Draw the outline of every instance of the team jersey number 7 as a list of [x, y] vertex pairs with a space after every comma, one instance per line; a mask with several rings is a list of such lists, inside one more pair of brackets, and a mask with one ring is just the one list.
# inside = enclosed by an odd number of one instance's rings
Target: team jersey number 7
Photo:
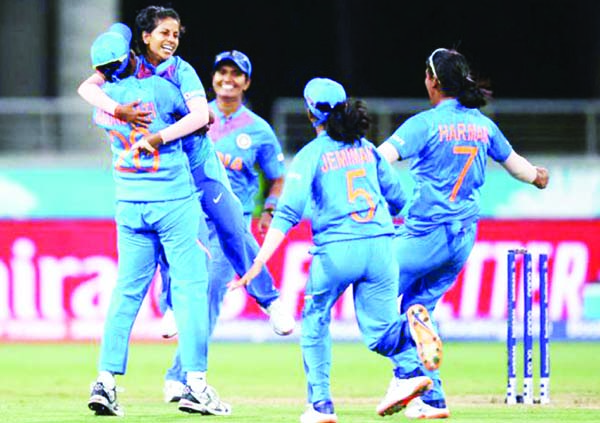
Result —
[[453, 150], [453, 154], [467, 155], [469, 156], [460, 173], [456, 182], [453, 187], [449, 200], [450, 202], [454, 202], [459, 190], [463, 183], [464, 179], [474, 160], [478, 152], [478, 146], [454, 146]]
[[143, 172], [155, 172], [158, 170], [160, 161], [159, 150], [157, 147], [152, 155], [153, 155], [152, 165], [143, 167], [140, 158], [140, 151], [136, 150], [133, 154], [133, 167], [127, 165], [126, 157], [131, 153], [131, 146], [143, 136], [149, 134], [149, 131], [145, 128], [133, 128], [128, 139], [118, 131], [114, 130], [109, 131], [110, 143], [119, 142], [123, 145], [123, 150], [120, 154], [115, 166], [116, 171], [132, 173]]
[[363, 217], [356, 212], [351, 212], [351, 218], [357, 222], [364, 223], [373, 219], [375, 210], [375, 204], [369, 192], [363, 188], [355, 188], [354, 183], [356, 178], [366, 177], [366, 169], [361, 168], [359, 169], [350, 170], [346, 172], [346, 176], [347, 196], [349, 203], [354, 203], [359, 198], [363, 198], [367, 203], [369, 207], [366, 216]]

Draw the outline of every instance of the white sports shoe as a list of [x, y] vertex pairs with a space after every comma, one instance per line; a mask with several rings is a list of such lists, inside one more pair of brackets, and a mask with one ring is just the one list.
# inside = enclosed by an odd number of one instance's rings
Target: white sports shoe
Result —
[[98, 415], [114, 416], [123, 417], [124, 415], [124, 411], [117, 401], [117, 388], [115, 387], [109, 388], [105, 387], [104, 383], [98, 380], [92, 385], [90, 397], [88, 401], [88, 407]]
[[448, 418], [450, 415], [449, 409], [447, 407], [441, 408], [437, 408], [425, 403], [419, 396], [410, 402], [407, 407], [404, 414], [407, 418], [414, 419], [437, 419]]
[[184, 384], [178, 381], [174, 380], [165, 380], [164, 387], [163, 386], [164, 401], [165, 403], [178, 402], [182, 397], [185, 386]]
[[295, 321], [291, 312], [287, 310], [278, 297], [270, 303], [268, 307], [264, 308], [260, 308], [270, 317], [270, 323], [274, 331], [277, 335], [284, 336], [291, 334], [293, 332], [295, 325]]
[[385, 396], [376, 408], [376, 412], [381, 416], [391, 415], [400, 411], [406, 407], [409, 402], [429, 390], [433, 387], [433, 383], [431, 379], [425, 375], [406, 379], [392, 378]]
[[160, 328], [162, 338], [171, 338], [177, 335], [178, 331], [173, 311], [171, 308], [167, 308], [164, 313], [160, 323]]
[[410, 333], [416, 345], [417, 353], [425, 368], [431, 371], [436, 370], [440, 367], [442, 359], [442, 342], [433, 325], [427, 309], [422, 305], [416, 304], [409, 307], [406, 313], [408, 320]]
[[337, 415], [334, 413], [332, 414], [322, 413], [314, 409], [313, 404], [308, 404], [307, 408], [300, 418], [301, 423], [338, 423]]
[[230, 405], [221, 401], [218, 394], [215, 389], [208, 385], [205, 388], [202, 392], [193, 391], [189, 385], [186, 385], [178, 406], [179, 410], [190, 413], [199, 413], [203, 415], [212, 415], [225, 416], [231, 414], [232, 410]]

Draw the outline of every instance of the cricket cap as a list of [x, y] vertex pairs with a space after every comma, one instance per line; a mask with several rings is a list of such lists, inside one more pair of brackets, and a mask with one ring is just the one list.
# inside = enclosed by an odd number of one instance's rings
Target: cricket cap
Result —
[[338, 103], [344, 103], [347, 99], [346, 93], [342, 85], [335, 81], [327, 78], [312, 78], [306, 85], [304, 89], [304, 98], [307, 106], [310, 111], [317, 119], [316, 125], [323, 123], [327, 118], [330, 112], [317, 107], [318, 104], [327, 104], [332, 110]]
[[229, 50], [220, 53], [216, 55], [213, 68], [216, 69], [222, 62], [226, 61], [230, 61], [234, 63], [239, 69], [249, 77], [251, 77], [252, 67], [251, 63], [248, 57], [243, 53], [239, 51], [235, 50]]
[[117, 73], [121, 73], [125, 68], [127, 64], [127, 59], [129, 55], [131, 38], [132, 34], [130, 29], [125, 25], [121, 23], [116, 23], [110, 26], [108, 31], [98, 36], [93, 43], [90, 51], [92, 64], [95, 69], [101, 66], [114, 62], [123, 62]]

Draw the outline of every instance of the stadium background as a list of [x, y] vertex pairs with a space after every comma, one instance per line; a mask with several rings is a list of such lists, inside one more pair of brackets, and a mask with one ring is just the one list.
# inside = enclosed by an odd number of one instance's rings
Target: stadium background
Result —
[[[598, 126], [600, 86], [598, 17], [600, 4], [594, 1], [550, 2], [527, 0], [516, 2], [451, 2], [343, 1], [172, 2], [67, 0], [26, 0], [0, 3], [0, 33], [7, 47], [0, 51], [5, 68], [0, 80], [0, 341], [98, 339], [115, 274], [116, 258], [112, 217], [114, 209], [109, 157], [101, 134], [89, 124], [91, 108], [75, 95], [76, 86], [90, 71], [88, 50], [93, 39], [116, 19], [131, 24], [138, 9], [149, 4], [170, 4], [179, 11], [187, 31], [177, 52], [194, 66], [208, 89], [212, 56], [223, 49], [236, 48], [249, 54], [255, 69], [249, 101], [253, 109], [273, 123], [289, 158], [310, 133], [299, 98], [305, 82], [317, 74], [341, 80], [356, 97], [367, 98], [375, 117], [374, 142], [380, 142], [407, 116], [427, 106], [422, 80], [425, 57], [437, 46], [456, 47], [470, 58], [477, 73], [490, 80], [497, 100], [486, 111], [498, 121], [518, 151], [551, 168], [551, 187], [542, 192], [514, 181], [493, 163], [482, 196], [482, 220], [479, 238], [467, 267], [437, 312], [444, 336], [457, 339], [502, 339], [504, 335], [505, 251], [516, 244], [550, 254], [551, 308], [555, 339], [600, 339], [600, 146]], [[300, 310], [309, 257], [310, 233], [303, 223], [271, 264], [287, 304]], [[273, 338], [261, 311], [242, 294], [229, 296], [216, 336], [220, 339], [260, 340]], [[333, 334], [339, 339], [355, 339], [358, 335], [352, 312], [351, 296], [346, 293], [334, 312]], [[156, 324], [160, 316], [153, 295], [145, 304], [134, 333], [137, 339], [158, 339]], [[411, 186], [405, 166], [399, 165], [408, 190]]]

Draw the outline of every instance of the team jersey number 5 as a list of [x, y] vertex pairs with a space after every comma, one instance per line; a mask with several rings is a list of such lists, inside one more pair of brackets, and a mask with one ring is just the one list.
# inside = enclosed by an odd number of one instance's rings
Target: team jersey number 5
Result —
[[365, 177], [366, 175], [366, 169], [362, 168], [360, 169], [350, 170], [346, 172], [347, 199], [350, 203], [354, 203], [359, 198], [363, 198], [367, 203], [369, 207], [366, 216], [363, 217], [356, 212], [351, 212], [351, 218], [357, 222], [364, 223], [373, 219], [375, 210], [375, 204], [369, 192], [363, 188], [355, 188], [354, 183], [356, 178]]
[[464, 179], [474, 160], [474, 159], [478, 152], [478, 146], [454, 146], [453, 150], [453, 154], [467, 155], [469, 156], [459, 175], [457, 180], [453, 187], [449, 200], [450, 202], [454, 202], [459, 190], [463, 183]]
[[128, 140], [119, 132], [115, 130], [111, 130], [109, 133], [110, 140], [114, 143], [118, 140], [123, 146], [123, 151], [119, 154], [119, 158], [115, 164], [115, 169], [120, 172], [136, 173], [137, 172], [156, 172], [158, 169], [160, 161], [159, 150], [157, 147], [153, 153], [152, 165], [146, 167], [142, 166], [140, 158], [140, 151], [136, 150], [133, 154], [133, 161], [134, 167], [127, 166], [126, 156], [130, 154], [132, 145], [143, 136], [149, 134], [149, 131], [145, 128], [134, 128], [131, 132]]

